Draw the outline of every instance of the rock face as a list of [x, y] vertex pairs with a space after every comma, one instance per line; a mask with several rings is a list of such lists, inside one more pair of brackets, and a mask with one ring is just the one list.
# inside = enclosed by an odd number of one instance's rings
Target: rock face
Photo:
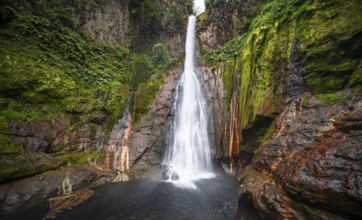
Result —
[[[1, 186], [1, 211], [10, 212], [54, 194], [63, 177], [62, 171], [46, 172], [63, 166], [65, 161], [44, 155], [44, 153], [56, 153], [71, 161], [74, 155], [85, 163], [88, 151], [100, 158], [102, 153], [111, 145], [116, 145], [129, 126], [120, 126], [112, 130], [117, 122], [122, 125], [122, 113], [126, 109], [128, 97], [134, 92], [137, 99], [130, 108], [132, 112], [138, 111], [140, 116], [135, 122], [132, 139], [129, 144], [130, 161], [136, 172], [160, 163], [170, 110], [177, 78], [181, 70], [173, 71], [164, 79], [164, 74], [154, 73], [163, 71], [182, 57], [187, 19], [191, 6], [187, 0], [171, 1], [158, 0], [152, 1], [105, 0], [99, 1], [62, 1], [4, 0], [0, 6], [0, 39], [1, 45], [0, 70], [0, 141], [1, 169], [0, 181], [6, 181]], [[72, 168], [71, 182], [75, 183], [75, 188], [83, 187], [99, 178], [114, 176], [100, 173], [96, 169], [84, 168]], [[158, 66], [152, 56], [152, 49], [155, 44], [159, 46], [161, 56], [167, 54], [168, 64]], [[131, 71], [138, 77], [143, 77], [139, 87], [134, 83]], [[150, 109], [151, 111], [144, 119], [140, 120], [145, 114], [160, 89], [157, 99]], [[96, 163], [95, 158], [88, 157], [88, 163]], [[137, 64], [144, 65], [139, 68], [132, 68]], [[110, 155], [107, 161], [117, 155]], [[122, 173], [121, 179], [125, 179], [126, 175]], [[160, 86], [166, 80], [166, 86]], [[155, 75], [162, 76], [156, 79]]]
[[[226, 139], [222, 147], [223, 156], [232, 156], [235, 162], [245, 160], [252, 163], [242, 172], [240, 181], [242, 191], [252, 196], [254, 205], [264, 217], [275, 219], [356, 219], [361, 218], [362, 193], [360, 189], [362, 172], [361, 167], [361, 101], [361, 55], [358, 51], [362, 47], [360, 39], [362, 31], [362, 16], [352, 16], [362, 7], [354, 0], [345, 5], [335, 1], [320, 2], [304, 1], [275, 1], [267, 2], [244, 28], [245, 32], [237, 36], [224, 47], [211, 52], [205, 56], [208, 63], [213, 65], [210, 76], [222, 77], [224, 93], [225, 110], [219, 110], [220, 114], [229, 116], [224, 119]], [[213, 38], [202, 40], [205, 29], [201, 26], [199, 37], [206, 51], [212, 47]], [[222, 24], [208, 17], [204, 24], [215, 27]], [[220, 7], [221, 16], [227, 17], [229, 13], [223, 14], [224, 5]]]
[[23, 154], [25, 155], [11, 154], [8, 155], [4, 154], [0, 154], [0, 182], [13, 179], [32, 175], [50, 170], [56, 169], [63, 165], [67, 162], [59, 158], [55, 158], [50, 156], [46, 154]]
[[114, 171], [101, 171], [92, 166], [79, 166], [67, 166], [60, 170], [45, 173], [33, 176], [33, 177], [22, 179], [0, 185], [0, 212], [3, 217], [14, 211], [21, 208], [25, 208], [33, 205], [43, 199], [56, 195], [60, 192], [59, 188], [65, 176], [65, 171], [70, 171], [70, 181], [72, 185], [73, 191], [75, 191], [91, 184], [101, 183], [101, 181], [105, 181], [109, 182], [116, 176]]
[[[150, 53], [155, 43], [165, 49], [171, 64], [182, 56], [186, 31], [178, 31], [186, 28], [187, 16], [191, 7], [185, 0], [176, 1], [121, 1], [109, 0], [92, 2], [82, 1], [49, 2], [37, 1], [4, 1], [4, 6], [1, 6], [1, 17], [10, 27], [2, 26], [2, 42], [9, 42], [9, 48], [2, 48], [4, 53], [15, 54], [1, 60], [1, 67], [4, 71], [0, 81], [4, 85], [1, 89], [0, 106], [0, 151], [5, 153], [46, 152], [101, 151], [104, 147], [109, 145], [108, 140], [113, 127], [121, 117], [127, 103], [127, 99], [131, 93], [129, 74], [126, 66], [134, 59], [126, 48], [132, 46], [140, 53]], [[15, 45], [25, 44], [32, 48], [36, 43], [36, 52], [29, 53], [10, 44], [17, 38]], [[151, 75], [151, 70], [144, 68], [141, 75]], [[37, 56], [31, 57], [33, 53], [43, 54], [41, 59]], [[147, 99], [154, 94], [140, 94]], [[24, 68], [15, 63], [25, 63]], [[24, 59], [24, 54], [30, 54], [28, 58]], [[147, 103], [140, 107], [149, 108]], [[22, 28], [11, 26], [19, 24]], [[158, 88], [151, 92], [157, 94]], [[30, 35], [23, 39], [21, 35]], [[38, 61], [41, 65], [32, 65]], [[13, 71], [18, 74], [13, 78]], [[52, 49], [52, 43], [57, 45]], [[164, 70], [164, 66], [158, 68]], [[113, 46], [103, 46], [108, 44]]]
[[335, 219], [345, 219], [360, 218], [362, 213], [360, 209], [361, 203], [361, 192], [360, 188], [362, 171], [361, 173], [360, 159], [362, 152], [360, 148], [362, 111], [361, 105], [362, 97], [359, 95], [352, 98], [348, 97], [341, 103], [331, 106], [313, 99], [306, 105], [297, 110], [286, 109], [276, 120], [277, 125], [280, 129], [277, 136], [264, 144], [258, 149], [253, 161], [253, 166], [248, 168], [244, 173], [242, 177], [243, 188], [253, 195], [254, 203], [258, 209], [262, 210], [265, 216], [272, 216], [276, 219], [286, 218], [313, 219], [323, 217]]
[[174, 99], [174, 95], [180, 74], [182, 69], [178, 68], [169, 72], [166, 77], [165, 82], [158, 94], [154, 102], [147, 113], [133, 128], [132, 134], [129, 143], [130, 164], [133, 172], [136, 176], [153, 167], [160, 165], [162, 160], [162, 154], [164, 150], [167, 132], [169, 127], [169, 123], [172, 119], [171, 109], [172, 109]]
[[151, 51], [154, 45], [160, 43], [165, 45], [170, 55], [178, 60], [183, 58], [186, 27], [187, 15], [191, 14], [191, 5], [188, 5], [186, 0], [168, 1], [154, 0], [156, 1], [126, 0], [119, 1], [115, 0], [107, 0], [98, 7], [95, 7], [89, 4], [83, 9], [75, 11], [76, 23], [77, 26], [84, 29], [91, 34], [92, 39], [101, 42], [112, 43], [116, 45], [131, 45], [136, 51], [140, 52]]
[[137, 0], [135, 1], [130, 1], [129, 9], [131, 13], [130, 17], [131, 29], [132, 48], [138, 51], [152, 51], [154, 45], [160, 43], [166, 46], [171, 55], [178, 60], [182, 59], [184, 54], [184, 44], [186, 37], [187, 19], [188, 15], [192, 14], [192, 4], [187, 0], [165, 0], [143, 1]]
[[126, 43], [128, 38], [127, 36], [129, 29], [129, 12], [128, 8], [129, 0], [116, 1], [118, 0], [108, 0], [100, 7], [92, 7], [92, 5], [87, 4], [85, 10], [81, 11], [76, 11], [76, 22], [79, 27], [83, 28], [90, 33], [92, 38], [97, 41], [103, 42], [107, 42], [115, 44], [122, 44]]
[[238, 34], [240, 34], [250, 21], [246, 20], [256, 15], [257, 9], [266, 1], [262, 0], [250, 0], [246, 1], [232, 0], [227, 1], [209, 1], [208, 9], [205, 13], [200, 15], [199, 20], [199, 36], [200, 42], [202, 46], [201, 49], [208, 52], [217, 48], [223, 45], [229, 41]]
[[228, 155], [228, 149], [224, 147], [228, 145], [229, 135], [226, 131], [226, 127], [229, 123], [229, 118], [225, 104], [225, 95], [223, 82], [222, 75], [222, 70], [218, 70], [214, 71], [210, 68], [204, 67], [200, 69], [201, 73], [200, 75], [202, 80], [201, 81], [205, 90], [206, 99], [208, 104], [208, 117], [209, 115], [208, 123], [209, 129], [210, 146], [212, 149], [213, 158], [219, 158]]
[[[307, 104], [295, 110], [288, 108], [276, 120], [279, 131], [277, 137], [263, 144], [258, 150], [253, 160], [253, 166], [260, 172], [268, 172], [269, 174], [259, 188], [253, 191], [256, 205], [267, 214], [278, 213], [276, 218], [283, 218], [289, 216], [298, 216], [297, 211], [301, 209], [305, 212], [305, 216], [299, 216], [307, 218], [317, 216], [319, 211], [330, 212], [346, 218], [360, 218], [362, 214], [360, 209], [362, 200], [362, 192], [360, 188], [362, 181], [361, 159], [362, 153], [360, 146], [361, 141], [362, 103], [361, 94], [351, 98], [347, 96], [344, 101], [334, 106], [330, 106], [313, 99]], [[284, 203], [290, 202], [289, 207], [276, 204], [280, 202]], [[304, 207], [299, 207], [298, 202], [305, 203]], [[275, 200], [275, 197], [280, 191], [281, 196]], [[306, 213], [309, 205], [312, 213]]]

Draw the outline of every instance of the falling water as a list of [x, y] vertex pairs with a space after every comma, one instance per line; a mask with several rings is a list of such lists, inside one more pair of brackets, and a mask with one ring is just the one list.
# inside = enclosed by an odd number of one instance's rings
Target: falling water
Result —
[[184, 67], [184, 71], [180, 80], [175, 102], [175, 118], [173, 124], [173, 129], [171, 135], [171, 142], [167, 150], [164, 160], [164, 164], [166, 168], [164, 175], [167, 179], [182, 187], [195, 188], [193, 181], [203, 178], [208, 178], [213, 177], [212, 170], [210, 148], [207, 127], [207, 118], [206, 103], [197, 74], [195, 63], [195, 32], [196, 16], [190, 16], [188, 22], [186, 45], [186, 54]]

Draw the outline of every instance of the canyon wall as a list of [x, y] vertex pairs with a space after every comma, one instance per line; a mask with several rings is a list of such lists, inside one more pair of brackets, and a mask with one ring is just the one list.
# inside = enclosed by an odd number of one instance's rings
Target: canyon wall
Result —
[[[80, 186], [85, 187], [101, 178], [99, 169], [107, 170], [107, 181], [112, 180], [116, 174], [109, 169], [117, 168], [113, 162], [117, 156], [113, 146], [129, 148], [129, 166], [135, 170], [135, 176], [160, 163], [174, 89], [180, 69], [169, 70], [183, 57], [187, 18], [191, 12], [192, 2], [184, 0], [172, 1], [157, 0], [117, 1], [113, 0], [45, 1], [38, 0], [12, 1], [4, 0], [0, 6], [0, 178], [3, 189], [0, 196], [0, 213], [6, 213], [32, 205], [43, 198], [55, 195], [57, 187], [63, 179], [66, 169], [75, 170], [70, 178], [73, 183], [75, 177], [85, 169], [90, 171], [84, 173], [85, 179]], [[132, 119], [130, 123], [124, 124], [121, 119], [127, 105]], [[41, 196], [33, 195], [30, 182], [41, 182], [36, 191], [45, 191]], [[48, 189], [42, 176], [45, 171], [50, 173], [45, 179], [54, 178]], [[20, 194], [17, 187], [24, 188]]]
[[[41, 152], [52, 153], [62, 151], [98, 151], [107, 146], [109, 137], [113, 127], [121, 117], [132, 90], [137, 90], [137, 85], [142, 84], [141, 89], [134, 94], [137, 100], [145, 100], [142, 104], [138, 101], [131, 108], [136, 121], [145, 115], [155, 98], [164, 79], [150, 80], [150, 76], [156, 72], [165, 72], [168, 67], [182, 57], [185, 32], [180, 30], [186, 29], [187, 17], [192, 6], [189, 1], [113, 1], [115, 0], [64, 2], [54, 0], [49, 2], [35, 1], [5, 1], [1, 11], [2, 24], [2, 57], [1, 96], [1, 152]], [[176, 10], [178, 17], [173, 17]], [[168, 10], [160, 10], [163, 6]]]
[[[250, 15], [247, 23], [241, 23], [242, 28], [233, 36], [221, 36], [216, 27], [224, 25], [209, 14], [217, 12], [217, 16], [227, 18], [232, 17], [229, 10], [224, 10], [230, 4], [237, 4], [238, 10], [249, 7], [237, 1], [214, 4], [205, 16], [199, 29], [200, 46], [204, 49], [204, 65], [209, 66], [213, 81], [223, 80], [225, 106], [226, 110], [219, 110], [219, 115], [229, 115], [216, 125], [219, 129], [226, 128], [226, 141], [219, 143], [220, 157], [231, 156], [234, 166], [239, 166], [242, 171], [239, 175], [242, 192], [251, 196], [254, 205], [265, 217], [275, 219], [317, 219], [322, 217], [332, 219], [360, 218], [362, 214], [359, 209], [362, 199], [360, 187], [362, 173], [360, 168], [361, 148], [361, 88], [361, 50], [362, 16], [357, 12], [362, 9], [358, 1], [288, 1], [276, 0], [263, 4], [254, 15]], [[229, 41], [222, 47], [217, 48], [218, 42]], [[248, 1], [248, 5], [257, 5], [258, 1]]]

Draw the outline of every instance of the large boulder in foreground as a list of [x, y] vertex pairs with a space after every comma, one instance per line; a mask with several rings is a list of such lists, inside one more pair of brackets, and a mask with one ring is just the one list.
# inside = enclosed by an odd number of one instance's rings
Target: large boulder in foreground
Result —
[[0, 186], [0, 216], [6, 216], [20, 209], [29, 207], [44, 199], [60, 194], [60, 186], [65, 177], [65, 173], [69, 170], [70, 174], [69, 178], [73, 191], [93, 185], [109, 182], [115, 178], [116, 174], [114, 171], [104, 171], [90, 165], [72, 165], [63, 167], [61, 169], [50, 172], [42, 173], [31, 177], [3, 183]]
[[66, 161], [62, 159], [50, 156], [50, 155], [42, 153], [37, 154], [0, 154], [0, 182], [18, 178], [33, 175], [44, 172], [48, 170], [53, 170], [58, 168], [63, 165], [65, 165]]
[[263, 144], [256, 153], [249, 171], [245, 172], [241, 182], [244, 188], [253, 195], [253, 204], [266, 216], [272, 216], [276, 219], [295, 217], [301, 219], [316, 219], [322, 216], [328, 219], [357, 219], [362, 217], [362, 191], [361, 187], [362, 181], [362, 168], [361, 164], [362, 152], [362, 95], [356, 95], [332, 106], [325, 103], [319, 102], [312, 98], [309, 104], [305, 104], [298, 109], [287, 108], [284, 113], [276, 121], [277, 126], [280, 130], [275, 138]]

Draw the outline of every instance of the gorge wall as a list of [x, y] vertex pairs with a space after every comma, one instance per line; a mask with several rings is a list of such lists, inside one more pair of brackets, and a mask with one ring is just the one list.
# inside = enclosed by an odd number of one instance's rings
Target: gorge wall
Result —
[[[218, 156], [229, 156], [233, 158], [234, 166], [238, 166], [238, 160], [242, 162], [240, 181], [242, 192], [251, 197], [254, 205], [265, 217], [275, 219], [341, 219], [360, 218], [362, 214], [360, 210], [362, 200], [361, 183], [361, 134], [361, 78], [362, 17], [359, 12], [362, 8], [358, 1], [291, 1], [275, 0], [262, 4], [258, 1], [211, 1], [211, 7], [201, 18], [199, 29], [200, 47], [204, 49], [204, 65], [208, 66], [209, 75], [213, 81], [223, 80], [225, 109], [217, 110], [223, 120], [214, 125], [225, 132], [217, 137], [216, 143], [220, 143]], [[252, 4], [257, 12], [246, 15], [247, 19], [243, 19], [240, 13], [249, 9]], [[214, 27], [220, 27], [224, 24], [223, 20], [228, 20], [226, 33]], [[228, 5], [238, 5], [232, 11]], [[252, 163], [244, 169], [247, 162]]]
[[[140, 166], [139, 170], [144, 170], [143, 163], [150, 165], [159, 164], [163, 141], [174, 90], [174, 82], [181, 70], [175, 70], [176, 63], [183, 57], [187, 18], [192, 9], [192, 2], [185, 0], [171, 1], [157, 0], [117, 1], [113, 0], [71, 1], [52, 0], [48, 1], [4, 1], [0, 4], [0, 180], [4, 188], [0, 196], [0, 213], [7, 213], [22, 207], [31, 205], [38, 200], [57, 193], [57, 189], [67, 169], [74, 170], [70, 180], [83, 183], [74, 187], [80, 188], [102, 177], [98, 168], [107, 169], [112, 167], [112, 160], [116, 155], [111, 152], [110, 159], [106, 154], [112, 146], [129, 142], [130, 166]], [[130, 141], [126, 140], [125, 132], [129, 125], [119, 122], [128, 104], [132, 120]], [[29, 183], [34, 180], [39, 183], [39, 190], [44, 192], [41, 197], [34, 194]], [[43, 184], [42, 172], [50, 172], [49, 178], [56, 178], [50, 185]], [[107, 172], [107, 181], [111, 180], [116, 172]], [[90, 164], [94, 167], [79, 167], [75, 164]], [[82, 173], [84, 169], [88, 171], [75, 180], [77, 173]], [[113, 132], [115, 125], [120, 132]], [[102, 162], [109, 160], [110, 166]]]
[[[254, 205], [265, 217], [277, 219], [349, 219], [362, 217], [361, 165], [362, 75], [362, 9], [359, 0], [344, 1], [280, 0], [261, 1], [253, 0], [209, 0], [207, 11], [198, 17], [198, 28], [201, 74], [209, 106], [209, 125], [214, 158], [228, 158], [234, 170], [228, 168], [228, 172], [238, 174], [242, 195], [251, 196]], [[14, 1], [4, 0], [0, 6], [0, 178], [2, 184], [0, 192], [1, 213], [27, 206], [27, 197], [33, 202], [50, 195], [54, 195], [66, 169], [84, 177], [74, 180], [79, 189], [101, 176], [109, 180], [114, 177], [114, 172], [101, 172], [94, 168], [79, 168], [70, 164], [87, 164], [89, 158], [105, 169], [105, 153], [113, 145], [125, 145], [128, 150], [131, 175], [135, 177], [156, 175], [153, 171], [159, 169], [169, 121], [173, 116], [171, 111], [176, 85], [182, 70], [178, 62], [183, 58], [187, 16], [191, 13], [192, 1], [142, 0], [42, 1], [38, 0]], [[31, 181], [39, 185], [37, 192], [44, 191], [41, 196], [35, 195], [27, 185]], [[127, 105], [132, 120], [121, 120]], [[49, 184], [44, 184], [43, 178], [54, 180]]]
[[[134, 102], [131, 109], [137, 120], [145, 114], [152, 103], [164, 78], [156, 76], [149, 82], [150, 76], [157, 72], [166, 72], [166, 68], [177, 61], [183, 53], [184, 32], [173, 29], [186, 29], [186, 18], [192, 6], [185, 1], [172, 2], [166, 1], [97, 1], [75, 1], [63, 2], [54, 0], [49, 2], [37, 1], [5, 1], [1, 9], [2, 22], [1, 29], [1, 60], [2, 66], [1, 87], [1, 152], [46, 152], [98, 150], [107, 144], [110, 132], [124, 110], [131, 90], [136, 90], [141, 83], [142, 89], [136, 92], [137, 101], [144, 96], [145, 103]], [[173, 18], [174, 11], [160, 11], [161, 6], [177, 11], [179, 17]], [[152, 45], [147, 48], [136, 48], [137, 52], [133, 52], [132, 45]], [[147, 34], [138, 26], [147, 25]], [[146, 42], [140, 43], [143, 37], [151, 38]], [[145, 17], [139, 18], [141, 12], [136, 10], [147, 10], [142, 12]], [[145, 54], [146, 49], [153, 54]], [[137, 8], [132, 4], [139, 4]]]

